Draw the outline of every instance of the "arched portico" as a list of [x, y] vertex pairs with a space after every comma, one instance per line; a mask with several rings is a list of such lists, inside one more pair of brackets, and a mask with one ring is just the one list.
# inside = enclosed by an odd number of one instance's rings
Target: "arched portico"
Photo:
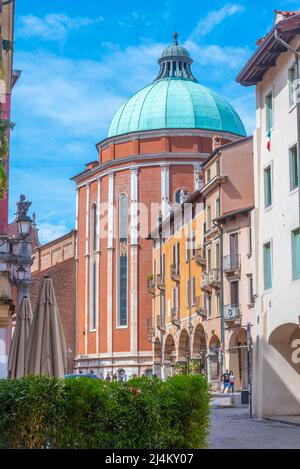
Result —
[[192, 351], [192, 358], [195, 360], [199, 360], [199, 370], [202, 372], [206, 373], [207, 371], [207, 358], [206, 360], [207, 352], [206, 335], [202, 324], [198, 324], [195, 330]]
[[255, 338], [254, 351], [254, 366], [256, 366], [256, 371], [253, 376], [254, 413], [260, 418], [266, 416], [276, 416], [300, 415], [300, 396], [299, 392], [300, 386], [300, 329], [298, 323], [290, 323], [282, 324], [273, 329], [267, 337], [261, 336]]
[[229, 371], [233, 371], [235, 377], [236, 387], [240, 387], [242, 389], [247, 389], [249, 380], [248, 375], [248, 356], [247, 337], [247, 333], [246, 329], [242, 328], [238, 328], [232, 335], [229, 342], [228, 356], [227, 367]]
[[162, 355], [162, 350], [160, 338], [156, 337], [154, 342], [153, 355], [153, 374], [154, 374], [159, 378], [161, 378]]
[[175, 363], [176, 351], [175, 341], [173, 336], [170, 333], [166, 338], [165, 342], [164, 353], [164, 377], [166, 378], [173, 375], [173, 367]]
[[268, 343], [284, 358], [287, 367], [291, 367], [299, 376], [300, 374], [300, 328], [298, 324], [292, 323], [287, 323], [278, 327], [270, 334]]
[[190, 352], [189, 345], [190, 344], [188, 332], [184, 329], [183, 329], [180, 334], [178, 345], [178, 353], [177, 358], [178, 362], [186, 362]]
[[211, 338], [209, 342], [208, 353], [208, 378], [209, 382], [216, 382], [219, 380], [220, 376], [220, 359], [219, 361], [220, 353], [220, 340], [218, 336], [214, 334]]

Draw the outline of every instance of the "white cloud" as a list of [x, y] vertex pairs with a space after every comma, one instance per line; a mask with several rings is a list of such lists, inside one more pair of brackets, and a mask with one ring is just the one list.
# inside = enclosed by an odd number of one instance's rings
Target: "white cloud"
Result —
[[53, 223], [47, 222], [37, 223], [39, 238], [40, 243], [43, 244], [47, 243], [60, 237], [67, 233], [69, 231], [64, 221], [60, 221], [57, 223]]
[[240, 4], [226, 3], [221, 9], [217, 10], [210, 11], [206, 17], [201, 19], [198, 23], [196, 27], [193, 31], [190, 36], [191, 39], [194, 39], [198, 37], [204, 36], [211, 32], [212, 30], [226, 19], [236, 14], [241, 13], [245, 10], [244, 6]]
[[[187, 40], [185, 44], [192, 56], [195, 61], [196, 62], [201, 65], [208, 65], [217, 69], [218, 66], [224, 64], [228, 70], [231, 69], [235, 69], [242, 66], [246, 62], [249, 57], [251, 52], [248, 47], [238, 47], [228, 46], [212, 45], [200, 46], [191, 40]], [[224, 72], [224, 68], [222, 71]]]
[[18, 34], [23, 37], [35, 37], [45, 41], [60, 41], [65, 40], [68, 34], [72, 31], [93, 25], [103, 21], [103, 17], [92, 18], [80, 17], [75, 17], [73, 18], [62, 13], [53, 13], [46, 15], [42, 18], [32, 15], [21, 16], [19, 19], [19, 27]]
[[[74, 184], [69, 178], [82, 171], [85, 163], [97, 159], [95, 143], [106, 137], [110, 120], [122, 102], [154, 79], [159, 69], [157, 61], [166, 44], [142, 42], [139, 46], [122, 49], [116, 44], [111, 43], [102, 45], [101, 60], [82, 60], [68, 58], [42, 51], [24, 52], [16, 51], [15, 65], [22, 70], [22, 77], [15, 88], [13, 104], [14, 120], [17, 124], [12, 134], [11, 201], [11, 213], [14, 213], [14, 202], [22, 192], [33, 202], [32, 209], [36, 212], [43, 242], [47, 241], [63, 234], [74, 226], [75, 206], [75, 197]], [[241, 115], [249, 132], [253, 131], [255, 112], [249, 112], [250, 97], [237, 99], [246, 92], [234, 82], [237, 67], [241, 67], [250, 53], [246, 48], [224, 47], [213, 45], [200, 47], [193, 41], [189, 40], [186, 44], [194, 60], [194, 71], [200, 82], [211, 87], [228, 99]], [[43, 219], [43, 215], [55, 212], [51, 217]], [[253, 109], [256, 104], [253, 97]]]

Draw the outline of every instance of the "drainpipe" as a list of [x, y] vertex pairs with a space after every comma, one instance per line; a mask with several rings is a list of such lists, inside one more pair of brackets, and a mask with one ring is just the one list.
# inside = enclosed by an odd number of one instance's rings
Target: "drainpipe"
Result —
[[[296, 97], [297, 115], [297, 146], [298, 168], [298, 195], [299, 205], [298, 209], [299, 215], [299, 225], [300, 223], [300, 189], [299, 185], [300, 181], [300, 100], [298, 96]], [[275, 29], [275, 39], [295, 55], [297, 78], [298, 87], [300, 83], [300, 53], [295, 49], [284, 41], [278, 34], [278, 29]]]

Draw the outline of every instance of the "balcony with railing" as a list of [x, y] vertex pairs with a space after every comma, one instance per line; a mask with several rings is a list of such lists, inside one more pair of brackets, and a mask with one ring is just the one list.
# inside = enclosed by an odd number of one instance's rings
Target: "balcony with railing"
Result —
[[220, 274], [220, 269], [216, 268], [214, 268], [209, 271], [209, 284], [212, 286], [219, 288], [220, 286], [221, 275]]
[[147, 287], [148, 291], [151, 295], [155, 295], [155, 279], [154, 275], [149, 275], [147, 279]]
[[229, 322], [241, 321], [239, 320], [241, 319], [240, 306], [238, 305], [224, 305], [223, 311], [224, 313], [224, 321], [228, 323]]
[[179, 308], [175, 307], [172, 307], [171, 310], [171, 319], [172, 323], [178, 327], [180, 326], [180, 312]]
[[147, 337], [149, 341], [152, 341], [153, 337], [155, 337], [155, 329], [152, 325], [152, 319], [148, 318], [147, 319]]
[[164, 318], [160, 315], [157, 315], [156, 320], [156, 327], [163, 332], [165, 332], [166, 328], [165, 327], [165, 322]]
[[210, 290], [209, 277], [208, 272], [203, 272], [201, 276], [201, 289], [204, 290]]
[[203, 296], [197, 296], [196, 299], [196, 313], [197, 315], [202, 317], [206, 319], [207, 317], [207, 311], [205, 303], [205, 300]]
[[179, 282], [180, 278], [179, 264], [175, 262], [170, 265], [170, 275], [172, 280], [178, 282]]
[[165, 291], [166, 287], [165, 280], [165, 275], [163, 274], [157, 274], [157, 288], [161, 290]]
[[206, 264], [205, 251], [203, 247], [202, 246], [198, 246], [196, 249], [195, 256], [195, 260], [198, 265], [203, 265], [205, 266]]
[[229, 275], [232, 274], [238, 274], [240, 270], [241, 264], [241, 258], [240, 254], [232, 254], [223, 257], [223, 272]]

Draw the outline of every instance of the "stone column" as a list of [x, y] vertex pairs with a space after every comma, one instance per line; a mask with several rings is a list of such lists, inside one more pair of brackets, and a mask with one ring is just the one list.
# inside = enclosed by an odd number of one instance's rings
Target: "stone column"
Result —
[[90, 182], [86, 186], [86, 226], [85, 249], [85, 354], [89, 353], [88, 352], [88, 325], [89, 303], [89, 259], [90, 245], [89, 241], [90, 221], [90, 212], [89, 208], [90, 202]]
[[130, 213], [131, 217], [130, 232], [130, 348], [131, 352], [137, 354], [138, 352], [138, 168], [131, 168], [131, 196]]
[[112, 338], [113, 316], [113, 246], [114, 241], [113, 237], [114, 233], [114, 173], [110, 173], [108, 176], [109, 179], [108, 184], [108, 236], [107, 247], [108, 251], [107, 258], [107, 353], [112, 354]]
[[161, 168], [161, 207], [163, 219], [167, 217], [169, 213], [169, 165], [162, 165]]

